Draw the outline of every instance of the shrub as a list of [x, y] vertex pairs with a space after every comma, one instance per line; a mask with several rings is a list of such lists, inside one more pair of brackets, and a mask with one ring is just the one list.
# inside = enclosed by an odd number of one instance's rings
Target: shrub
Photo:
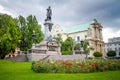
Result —
[[92, 54], [96, 57], [102, 57], [102, 53], [98, 52], [95, 52]]
[[120, 62], [119, 58], [118, 60], [113, 59], [115, 60], [109, 59], [111, 60], [105, 60], [103, 59], [99, 60], [95, 59], [97, 60], [93, 60], [77, 61], [43, 61], [33, 62], [32, 65], [32, 70], [39, 73], [82, 73], [97, 72], [102, 72], [108, 70], [120, 70]]
[[110, 51], [108, 51], [107, 54], [108, 57], [112, 57], [116, 56], [116, 52], [112, 50]]

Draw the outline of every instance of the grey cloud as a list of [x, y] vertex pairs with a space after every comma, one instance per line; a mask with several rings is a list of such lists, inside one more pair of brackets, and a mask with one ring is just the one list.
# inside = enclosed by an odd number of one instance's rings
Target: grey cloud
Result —
[[75, 25], [83, 23], [87, 23], [90, 22], [95, 16], [103, 25], [103, 27], [107, 27], [108, 26], [115, 29], [115, 30], [119, 30], [120, 29], [119, 26], [120, 24], [118, 20], [120, 19], [120, 1], [118, 0], [0, 0], [0, 5], [4, 6], [6, 8], [13, 13], [18, 16], [20, 14], [24, 16], [28, 16], [30, 14], [36, 15], [37, 18], [40, 23], [43, 23], [46, 16], [46, 9], [49, 5], [51, 6], [53, 11], [53, 15], [52, 18], [54, 23], [57, 23], [63, 26], [68, 26]]

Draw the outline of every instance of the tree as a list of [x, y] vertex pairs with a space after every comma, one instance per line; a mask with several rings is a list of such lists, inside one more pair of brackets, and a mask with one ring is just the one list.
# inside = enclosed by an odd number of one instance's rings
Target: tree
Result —
[[111, 50], [107, 52], [107, 56], [109, 57], [113, 57], [116, 56], [116, 52], [112, 50]]
[[81, 46], [80, 43], [76, 43], [74, 49], [76, 50], [80, 50]]
[[[31, 40], [30, 42], [29, 40], [29, 44], [31, 44], [32, 38], [33, 31], [35, 31], [36, 37], [35, 43], [41, 43], [39, 42], [43, 40], [43, 33], [42, 33], [40, 25], [39, 25], [35, 16], [29, 15], [27, 18], [27, 23], [29, 32], [28, 30], [28, 39]], [[29, 48], [31, 48], [30, 45]]]
[[88, 58], [88, 54], [91, 52], [89, 51], [94, 49], [90, 47], [89, 48], [89, 44], [88, 40], [85, 40], [83, 43], [83, 48], [85, 55], [86, 53], [86, 58]]
[[20, 27], [22, 34], [21, 42], [20, 46], [21, 50], [25, 51], [31, 48], [32, 46], [33, 40], [32, 35], [34, 30], [36, 35], [35, 43], [40, 43], [41, 40], [43, 40], [43, 33], [42, 33], [40, 25], [39, 25], [35, 16], [29, 15], [26, 19], [22, 16], [19, 16], [19, 20], [18, 18], [19, 23], [18, 23]]
[[20, 15], [18, 18], [18, 24], [21, 30], [22, 34], [21, 40], [19, 40], [19, 48], [24, 51], [25, 50], [29, 49], [27, 48], [28, 44], [27, 40], [28, 42], [28, 37], [27, 39], [28, 35], [28, 29], [27, 25], [26, 20], [23, 16]]
[[18, 44], [17, 46], [18, 42], [18, 41], [21, 37], [21, 32], [19, 26], [17, 24], [17, 19], [12, 18], [10, 15], [4, 14], [0, 14], [0, 58], [3, 59], [7, 53], [8, 54], [10, 52], [14, 52], [15, 48], [17, 48]]
[[61, 51], [62, 49], [62, 54], [65, 55], [70, 55], [72, 53], [72, 49], [73, 41], [71, 37], [68, 37], [62, 44]]

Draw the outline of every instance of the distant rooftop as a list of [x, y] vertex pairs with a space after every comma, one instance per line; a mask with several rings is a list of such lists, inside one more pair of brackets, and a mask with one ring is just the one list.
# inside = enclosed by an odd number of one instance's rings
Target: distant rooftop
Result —
[[66, 27], [62, 26], [63, 32], [66, 33], [72, 33], [82, 31], [88, 30], [88, 28], [91, 28], [91, 24], [89, 23], [85, 23], [87, 24], [75, 25], [77, 26]]
[[120, 37], [115, 37], [113, 38], [109, 38], [108, 41], [109, 43], [116, 42], [120, 42]]

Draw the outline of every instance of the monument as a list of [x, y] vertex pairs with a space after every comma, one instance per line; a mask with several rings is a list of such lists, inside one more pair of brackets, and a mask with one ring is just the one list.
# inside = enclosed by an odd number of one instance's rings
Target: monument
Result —
[[61, 55], [61, 52], [60, 47], [61, 47], [60, 43], [57, 42], [55, 38], [53, 38], [52, 31], [54, 23], [53, 25], [52, 20], [52, 11], [50, 5], [47, 9], [46, 19], [45, 20], [44, 25], [45, 29], [44, 40], [42, 41], [38, 44], [33, 45], [31, 50], [30, 48], [27, 53], [28, 60], [31, 61], [38, 61], [42, 59], [44, 60], [45, 59], [49, 57], [50, 56], [56, 56], [57, 54], [57, 56]]
[[53, 38], [52, 34], [52, 30], [53, 26], [52, 28], [53, 24], [51, 20], [52, 15], [52, 11], [50, 5], [47, 10], [47, 12], [46, 16], [47, 16], [45, 20], [44, 27], [45, 25], [45, 40], [49, 41], [50, 40]]

